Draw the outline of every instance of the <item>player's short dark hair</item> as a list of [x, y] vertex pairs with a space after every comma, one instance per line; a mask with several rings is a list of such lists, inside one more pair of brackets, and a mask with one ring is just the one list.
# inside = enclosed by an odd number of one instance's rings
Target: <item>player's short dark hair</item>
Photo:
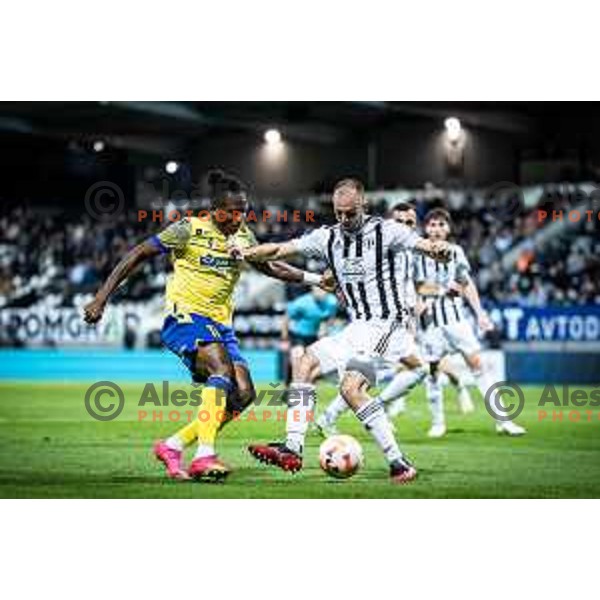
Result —
[[360, 180], [356, 178], [344, 178], [336, 183], [334, 187], [333, 192], [335, 193], [339, 188], [348, 186], [354, 188], [360, 195], [364, 194], [365, 190], [364, 184]]
[[393, 212], [406, 212], [410, 210], [415, 210], [416, 212], [416, 205], [414, 202], [408, 201], [402, 201], [404, 202], [400, 202], [393, 206], [392, 211]]
[[208, 194], [210, 198], [212, 207], [217, 208], [221, 206], [226, 198], [231, 194], [237, 194], [246, 193], [248, 190], [247, 186], [238, 178], [219, 169], [215, 169], [207, 172], [206, 181], [208, 190]]
[[452, 219], [450, 213], [446, 209], [438, 207], [431, 210], [427, 213], [424, 219], [425, 226], [432, 220], [440, 220], [445, 221], [451, 228], [452, 224]]

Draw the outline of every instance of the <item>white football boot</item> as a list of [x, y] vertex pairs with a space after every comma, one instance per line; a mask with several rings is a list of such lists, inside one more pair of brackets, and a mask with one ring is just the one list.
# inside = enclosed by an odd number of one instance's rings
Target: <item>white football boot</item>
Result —
[[511, 436], [521, 436], [526, 434], [527, 430], [523, 427], [511, 421], [504, 422], [496, 422], [496, 432], [499, 434], [505, 434]]
[[428, 433], [428, 437], [433, 439], [437, 439], [441, 438], [445, 436], [447, 432], [447, 428], [445, 422], [440, 424], [434, 424], [431, 428]]

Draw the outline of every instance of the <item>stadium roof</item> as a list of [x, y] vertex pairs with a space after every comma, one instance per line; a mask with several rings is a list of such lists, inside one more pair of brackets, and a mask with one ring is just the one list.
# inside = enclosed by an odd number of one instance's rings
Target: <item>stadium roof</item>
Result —
[[574, 116], [599, 119], [600, 111], [598, 103], [538, 102], [397, 102], [373, 101], [351, 102], [190, 102], [103, 101], [95, 102], [0, 102], [0, 133], [27, 134], [51, 138], [65, 138], [99, 136], [110, 140], [114, 146], [154, 153], [163, 153], [173, 148], [196, 144], [209, 134], [251, 131], [262, 132], [268, 127], [276, 126], [289, 138], [325, 144], [336, 143], [352, 137], [366, 137], [392, 124], [418, 120], [434, 120], [441, 124], [447, 116], [457, 116], [466, 125], [515, 134], [533, 134], [545, 131], [558, 119]]

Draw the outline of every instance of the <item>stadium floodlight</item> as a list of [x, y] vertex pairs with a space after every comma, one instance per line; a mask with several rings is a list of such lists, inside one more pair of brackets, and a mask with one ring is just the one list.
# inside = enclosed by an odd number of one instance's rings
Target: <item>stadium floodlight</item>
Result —
[[276, 129], [270, 129], [265, 132], [264, 137], [265, 142], [269, 145], [276, 145], [282, 142], [282, 138], [281, 133]]
[[461, 123], [459, 119], [455, 117], [450, 117], [445, 120], [445, 126], [449, 140], [453, 142], [457, 141], [460, 138], [462, 129]]
[[167, 173], [171, 174], [175, 174], [179, 169], [179, 164], [175, 161], [168, 161], [165, 166], [165, 169]]
[[105, 142], [101, 140], [97, 140], [93, 142], [93, 150], [98, 153], [104, 151], [105, 147]]

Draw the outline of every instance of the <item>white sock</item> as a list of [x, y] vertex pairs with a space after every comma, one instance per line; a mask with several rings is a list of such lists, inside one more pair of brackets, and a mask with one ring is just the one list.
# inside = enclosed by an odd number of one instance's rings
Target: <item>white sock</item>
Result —
[[195, 459], [202, 458], [209, 456], [212, 456], [216, 454], [215, 447], [212, 445], [203, 444], [199, 444], [195, 455]]
[[[478, 372], [474, 372], [475, 379], [485, 402], [486, 396], [488, 392], [496, 382], [490, 371], [482, 370]], [[489, 403], [493, 410], [497, 405], [496, 400], [497, 390], [490, 396]], [[502, 424], [503, 422], [499, 420], [494, 419], [496, 423]]]
[[168, 448], [181, 452], [185, 449], [184, 443], [177, 435], [173, 435], [166, 440], [165, 443]]
[[286, 418], [286, 446], [291, 450], [301, 455], [303, 451], [305, 438], [309, 423], [313, 419], [316, 396], [315, 385], [304, 383], [291, 383], [288, 393], [288, 408]]
[[390, 464], [398, 460], [402, 459], [403, 455], [395, 439], [390, 422], [385, 412], [381, 403], [378, 399], [372, 398], [359, 408], [355, 413], [367, 431], [370, 433]]
[[443, 396], [443, 389], [439, 377], [435, 376], [431, 376], [427, 378], [425, 383], [427, 396], [429, 401], [432, 417], [432, 425], [435, 426], [445, 425], [445, 420]]
[[407, 393], [403, 393], [400, 397], [389, 403], [386, 409], [387, 414], [390, 418], [394, 418], [405, 411], [406, 407], [406, 399]]
[[397, 374], [387, 386], [382, 391], [379, 396], [382, 402], [386, 403], [397, 398], [408, 391], [424, 379], [428, 371], [424, 365], [412, 370], [403, 371]]
[[321, 418], [325, 420], [329, 424], [333, 425], [342, 414], [349, 408], [346, 402], [342, 396], [339, 393], [334, 400], [330, 403], [324, 412]]

